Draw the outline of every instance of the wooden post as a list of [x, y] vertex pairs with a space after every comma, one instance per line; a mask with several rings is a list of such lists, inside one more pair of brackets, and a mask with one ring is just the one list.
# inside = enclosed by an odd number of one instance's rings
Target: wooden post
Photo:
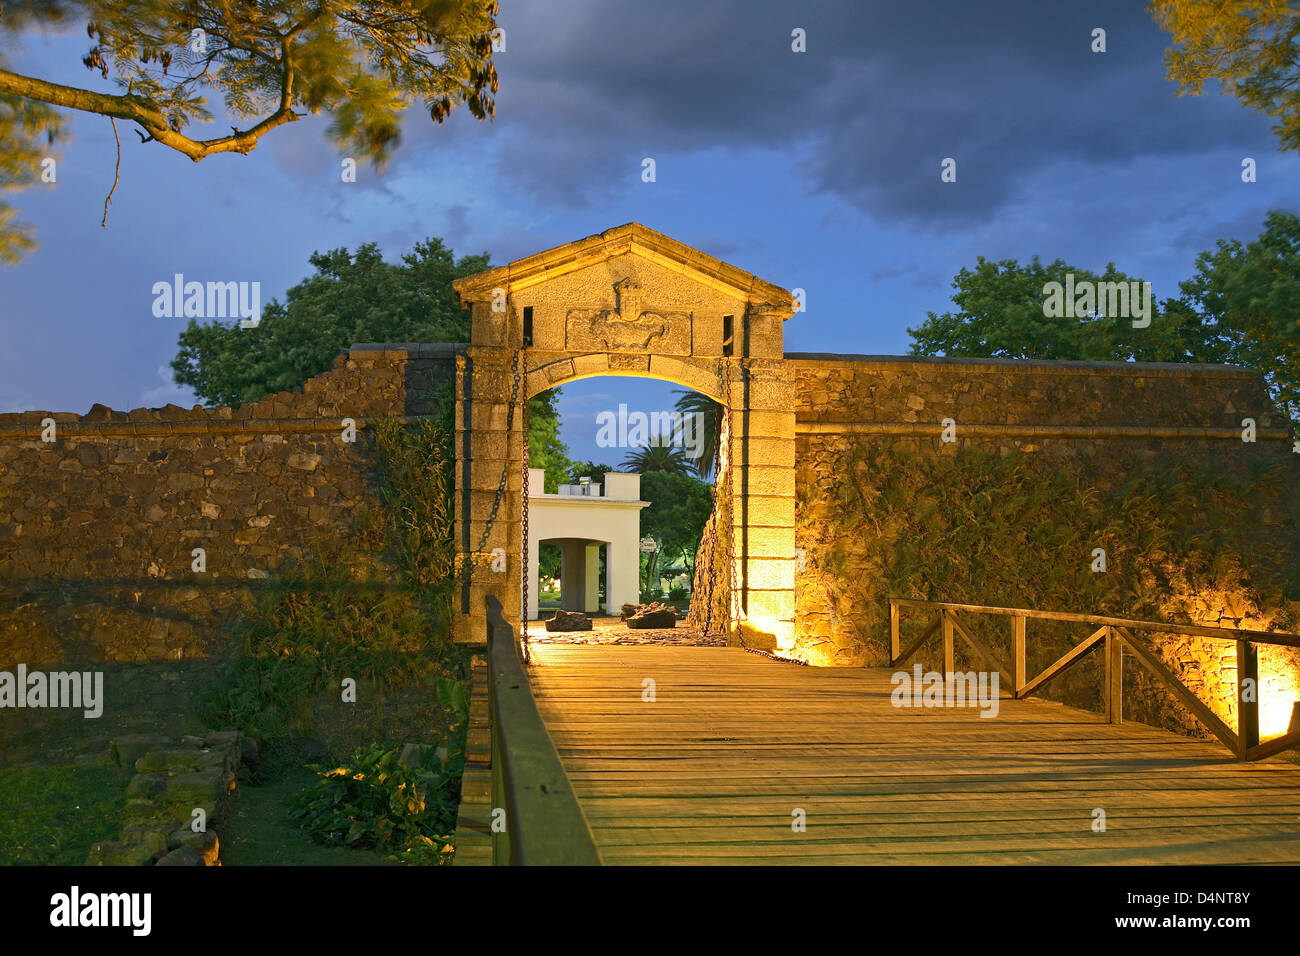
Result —
[[945, 680], [955, 672], [954, 655], [954, 632], [951, 614], [946, 608], [942, 613], [942, 631], [944, 668]]
[[900, 654], [900, 610], [897, 604], [891, 600], [890, 605], [890, 666], [892, 667], [898, 659]]
[[1107, 721], [1112, 724], [1122, 724], [1123, 704], [1122, 699], [1123, 677], [1122, 661], [1123, 645], [1113, 628], [1108, 628], [1105, 640], [1105, 689], [1104, 693]]
[[[1238, 693], [1237, 755], [1240, 760], [1248, 760], [1248, 751], [1259, 744], [1259, 691], [1257, 647], [1250, 641], [1239, 639], [1236, 644]], [[1248, 695], [1252, 700], [1246, 701]]]
[[1025, 652], [1026, 630], [1026, 618], [1021, 615], [1012, 618], [1012, 657], [1013, 695], [1018, 698], [1026, 682], [1026, 661]]

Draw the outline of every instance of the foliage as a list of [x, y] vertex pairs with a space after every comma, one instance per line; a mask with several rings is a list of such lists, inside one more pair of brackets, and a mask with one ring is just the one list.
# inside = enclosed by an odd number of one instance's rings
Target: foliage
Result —
[[1196, 275], [1181, 284], [1183, 305], [1213, 329], [1223, 345], [1225, 361], [1262, 372], [1274, 398], [1300, 430], [1300, 218], [1292, 213], [1271, 211], [1266, 218], [1264, 231], [1256, 240], [1244, 245], [1238, 240], [1218, 240], [1216, 251], [1199, 254]]
[[[712, 475], [718, 461], [724, 409], [722, 405], [702, 393], [686, 390], [673, 390], [680, 396], [675, 402], [675, 410], [685, 416], [690, 415], [698, 428], [695, 438], [699, 442], [700, 454], [690, 460], [692, 470], [703, 480], [708, 481]], [[681, 426], [674, 438], [681, 438]]]
[[125, 788], [131, 776], [131, 769], [112, 766], [63, 766], [0, 768], [0, 805], [6, 809], [0, 815], [0, 865], [42, 865], [81, 866], [94, 842], [117, 839], [126, 800]]
[[1045, 316], [1045, 284], [1053, 282], [1065, 283], [1067, 274], [1073, 272], [1074, 282], [1128, 282], [1133, 280], [1110, 263], [1102, 274], [1074, 267], [1059, 259], [1045, 265], [1036, 257], [1023, 266], [1017, 260], [989, 261], [980, 256], [974, 269], [963, 267], [953, 280], [953, 299], [960, 311], [938, 315], [931, 311], [923, 325], [908, 330], [913, 339], [911, 354], [1061, 360], [1214, 361], [1213, 352], [1206, 343], [1200, 323], [1181, 312], [1170, 314], [1153, 302], [1150, 328], [1133, 328], [1132, 319], [1117, 316], [1068, 318]]
[[672, 445], [667, 435], [629, 454], [621, 464], [622, 468], [643, 474], [658, 472], [670, 473], [685, 476], [691, 467], [682, 448]]
[[[1003, 455], [973, 449], [928, 460], [902, 449], [863, 443], [844, 462], [846, 480], [838, 484], [829, 510], [831, 526], [879, 543], [882, 582], [894, 596], [1142, 617], [1162, 614], [1168, 595], [1179, 590], [1173, 579], [1213, 578], [1225, 560], [1239, 561], [1259, 547], [1265, 489], [1279, 490], [1285, 480], [1285, 462], [1240, 475], [1193, 463], [1131, 469], [1125, 474], [1090, 480], [1032, 454], [1018, 451]], [[1300, 598], [1300, 567], [1252, 576], [1254, 587], [1270, 589], [1262, 605], [1278, 606]], [[1094, 547], [1107, 549], [1108, 573], [1092, 573], [1089, 560]], [[1233, 521], [1205, 522], [1205, 514], [1233, 515]]]
[[991, 262], [979, 257], [975, 269], [962, 268], [953, 281], [958, 313], [930, 314], [922, 325], [911, 330], [911, 354], [1009, 358], [1224, 363], [1260, 370], [1274, 399], [1300, 429], [1300, 216], [1274, 210], [1267, 215], [1262, 233], [1255, 241], [1219, 240], [1216, 250], [1199, 254], [1194, 277], [1180, 284], [1181, 297], [1152, 304], [1151, 325], [1136, 329], [1128, 318], [1058, 318], [1044, 316], [1045, 284], [1065, 281], [1066, 273], [1073, 272], [1076, 281], [1127, 281], [1112, 263], [1101, 276], [1059, 261], [1044, 266], [1037, 257], [1024, 266], [1015, 260]]
[[[968, 447], [953, 455], [929, 456], [903, 443], [861, 443], [849, 446], [832, 473], [840, 478], [800, 487], [798, 509], [806, 530], [818, 543], [807, 548], [810, 575], [830, 584], [838, 609], [852, 608], [853, 627], [865, 642], [877, 645], [889, 628], [886, 596], [1161, 620], [1215, 622], [1203, 616], [1217, 609], [1255, 626], [1294, 630], [1300, 615], [1300, 567], [1294, 548], [1300, 511], [1275, 506], [1285, 495], [1289, 461], [1226, 468], [1212, 461], [1113, 465], [1100, 456], [1083, 469], [1017, 450], [1005, 454]], [[1083, 636], [1076, 627], [1035, 621], [1030, 649], [1031, 673], [1046, 666]], [[1048, 695], [1086, 701], [1101, 686], [1088, 669], [1067, 675]], [[1005, 629], [977, 618], [967, 618], [967, 625], [1006, 660]], [[1092, 571], [1095, 547], [1106, 550], [1106, 573]]]
[[441, 421], [424, 420], [413, 426], [403, 426], [393, 419], [382, 419], [374, 423], [372, 437], [377, 456], [380, 491], [389, 513], [400, 568], [408, 586], [422, 593], [426, 607], [439, 610], [439, 624], [444, 631], [449, 625], [450, 601], [455, 586], [454, 497], [454, 428], [449, 414], [454, 406], [448, 389], [440, 395]]
[[311, 767], [322, 779], [290, 801], [291, 814], [306, 835], [322, 845], [373, 849], [390, 852], [403, 863], [437, 865], [451, 861], [464, 755], [462, 746], [444, 757], [432, 748], [426, 750], [419, 765], [408, 767], [399, 762], [401, 748], [387, 748], [377, 745], [359, 749], [338, 767]]
[[1300, 78], [1295, 45], [1300, 32], [1300, 10], [1286, 0], [1217, 0], [1213, 4], [1200, 0], [1152, 0], [1151, 9], [1158, 25], [1171, 34], [1171, 45], [1164, 58], [1167, 79], [1178, 86], [1178, 95], [1201, 95], [1207, 82], [1214, 81], [1222, 93], [1236, 97], [1240, 103], [1277, 121], [1272, 128], [1284, 150], [1300, 150]]
[[[237, 320], [199, 324], [192, 320], [179, 336], [177, 356], [170, 362], [176, 383], [190, 386], [208, 405], [238, 405], [301, 386], [307, 380], [328, 370], [338, 354], [353, 344], [371, 342], [465, 342], [470, 336], [468, 313], [457, 305], [451, 281], [489, 268], [488, 254], [456, 258], [438, 237], [418, 242], [398, 265], [385, 262], [375, 243], [364, 243], [352, 254], [346, 248], [313, 253], [309, 260], [316, 273], [288, 290], [284, 304], [275, 298], [267, 304], [257, 327], [241, 328]], [[558, 438], [558, 388], [542, 392], [530, 400], [530, 454], [533, 466], [545, 468], [551, 490], [568, 471], [567, 447]]]
[[659, 546], [659, 557], [665, 559], [668, 564], [680, 559], [690, 568], [694, 560], [704, 526], [712, 512], [713, 500], [711, 487], [698, 479], [684, 474], [662, 471], [649, 471], [641, 475], [641, 497], [651, 503], [641, 513], [641, 534], [653, 537]]
[[562, 566], [562, 551], [560, 546], [547, 542], [540, 542], [538, 550], [538, 566], [537, 571], [539, 579], [544, 580], [560, 577]]
[[[39, 180], [42, 159], [50, 155], [50, 146], [62, 136], [62, 119], [51, 107], [0, 92], [0, 195], [29, 187]], [[31, 227], [15, 222], [16, 210], [8, 203], [0, 200], [0, 263], [13, 264], [20, 260], [23, 255], [35, 248]]]
[[349, 535], [325, 548], [295, 571], [271, 582], [252, 618], [244, 623], [244, 650], [225, 677], [200, 695], [200, 713], [214, 726], [234, 726], [255, 737], [276, 736], [307, 724], [312, 697], [346, 677], [370, 682], [380, 689], [406, 687], [464, 667], [461, 655], [450, 642], [451, 601], [456, 584], [454, 572], [452, 429], [446, 394], [442, 420], [405, 428], [391, 421], [377, 423], [373, 432], [381, 495], [387, 507], [382, 513], [360, 512]]
[[566, 481], [573, 465], [568, 456], [567, 446], [559, 439], [559, 412], [556, 404], [560, 393], [560, 388], [552, 388], [532, 397], [529, 403], [529, 468], [543, 468], [545, 472], [545, 492], [557, 493], [559, 484]]
[[431, 237], [404, 254], [400, 264], [387, 263], [375, 243], [364, 243], [352, 254], [346, 248], [313, 253], [309, 260], [316, 272], [287, 291], [284, 304], [273, 298], [263, 309], [261, 322], [254, 328], [241, 328], [237, 320], [199, 324], [192, 320], [179, 336], [179, 351], [171, 364], [177, 384], [189, 385], [206, 404], [235, 406], [257, 400], [270, 393], [289, 390], [328, 370], [339, 353], [354, 343], [419, 341], [429, 343], [467, 341], [469, 333], [468, 314], [458, 306], [450, 282], [489, 267], [488, 255], [455, 257], [439, 238]]
[[584, 462], [571, 462], [567, 477], [569, 483], [577, 483], [584, 477], [590, 478], [593, 484], [605, 485], [605, 474], [617, 470], [609, 465], [588, 461]]
[[[462, 102], [478, 120], [492, 117], [497, 83], [491, 44], [497, 0], [343, 0], [327, 4], [296, 0], [233, 4], [222, 0], [18, 0], [5, 5], [0, 36], [84, 23], [93, 45], [82, 61], [86, 68], [117, 84], [118, 94], [70, 87], [0, 69], [0, 96], [25, 100], [37, 128], [16, 130], [0, 121], [0, 157], [24, 147], [33, 132], [57, 136], [62, 130], [49, 106], [73, 109], [134, 122], [142, 142], [157, 142], [197, 161], [219, 152], [249, 153], [267, 133], [308, 113], [330, 115], [329, 134], [344, 154], [382, 167], [400, 142], [402, 114], [418, 100], [439, 124]], [[215, 119], [207, 106], [208, 93], [220, 95], [226, 116], [240, 124], [228, 134], [200, 141], [184, 133], [192, 124]], [[16, 249], [17, 243], [0, 240], [0, 248]]]
[[302, 762], [298, 753], [287, 766], [282, 763], [277, 774], [263, 772], [266, 750], [264, 746], [253, 774], [253, 782], [240, 788], [238, 812], [232, 815], [221, 835], [221, 859], [224, 866], [325, 866], [336, 867], [397, 865], [397, 860], [387, 860], [383, 851], [320, 845], [303, 833], [300, 826], [292, 819], [289, 804], [294, 796], [317, 783], [321, 779]]

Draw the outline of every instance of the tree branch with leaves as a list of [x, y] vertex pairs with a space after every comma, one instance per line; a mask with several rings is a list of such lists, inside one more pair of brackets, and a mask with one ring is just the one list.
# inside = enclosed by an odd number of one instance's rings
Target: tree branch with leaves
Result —
[[[498, 82], [491, 54], [498, 0], [66, 0], [19, 0], [0, 9], [0, 39], [40, 27], [69, 25], [83, 19], [92, 45], [82, 64], [116, 86], [115, 92], [69, 86], [14, 72], [0, 58], [0, 154], [27, 153], [43, 133], [52, 142], [63, 132], [56, 109], [68, 109], [134, 122], [141, 143], [159, 143], [197, 162], [217, 153], [249, 154], [270, 132], [307, 114], [330, 114], [329, 134], [346, 154], [382, 167], [400, 142], [402, 115], [418, 101], [439, 124], [461, 103], [479, 120], [492, 117]], [[227, 116], [248, 126], [232, 126], [230, 134], [200, 139], [189, 132], [195, 124], [213, 120], [207, 96], [219, 96]], [[2, 177], [0, 188], [19, 188], [35, 179]], [[11, 260], [31, 244], [10, 242]], [[22, 103], [20, 122], [5, 117], [17, 110]]]

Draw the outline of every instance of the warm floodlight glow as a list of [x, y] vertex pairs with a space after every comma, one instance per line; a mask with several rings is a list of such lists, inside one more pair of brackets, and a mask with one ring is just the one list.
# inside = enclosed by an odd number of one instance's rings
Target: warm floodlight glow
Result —
[[1264, 646], [1259, 651], [1259, 666], [1260, 686], [1259, 707], [1260, 737], [1267, 738], [1287, 732], [1295, 704], [1300, 698], [1300, 684], [1293, 652], [1286, 648], [1274, 646]]

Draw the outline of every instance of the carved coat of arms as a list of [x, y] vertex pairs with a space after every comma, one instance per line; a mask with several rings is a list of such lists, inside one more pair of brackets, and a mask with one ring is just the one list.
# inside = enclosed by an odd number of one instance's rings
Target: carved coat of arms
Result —
[[687, 338], [685, 351], [689, 351], [690, 312], [643, 310], [644, 289], [634, 279], [626, 278], [614, 284], [617, 307], [612, 310], [569, 310], [567, 317], [570, 337], [576, 334], [597, 348], [608, 351], [645, 351], [658, 340], [657, 348], [674, 353], [684, 351], [676, 340], [684, 333]]

